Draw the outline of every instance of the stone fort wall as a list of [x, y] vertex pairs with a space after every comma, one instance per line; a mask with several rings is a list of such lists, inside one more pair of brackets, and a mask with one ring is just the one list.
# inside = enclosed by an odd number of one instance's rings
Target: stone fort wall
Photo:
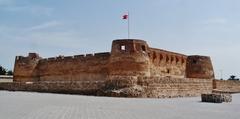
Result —
[[210, 58], [205, 56], [188, 56], [181, 54], [163, 50], [149, 47], [145, 41], [141, 40], [126, 40], [114, 40], [112, 44], [112, 48], [111, 52], [81, 55], [71, 56], [66, 57], [60, 56], [51, 58], [47, 58], [43, 59], [38, 54], [34, 53], [29, 53], [28, 57], [18, 56], [16, 57], [14, 71], [14, 81], [24, 82], [29, 81], [45, 81], [52, 80], [50, 81], [74, 80], [79, 81], [94, 80], [92, 81], [100, 80], [100, 81], [104, 80], [113, 79], [112, 77], [127, 76], [136, 76], [159, 77], [164, 77], [168, 76], [178, 78], [203, 78], [210, 79], [214, 78], [213, 70]]
[[38, 56], [38, 55], [34, 53], [30, 53], [28, 57], [24, 57], [20, 56], [16, 57], [15, 69], [14, 70], [15, 74], [14, 77], [14, 81], [20, 82], [33, 81], [74, 81], [85, 80], [83, 81], [93, 80], [91, 81], [101, 80], [105, 80], [108, 73], [107, 64], [110, 57], [110, 53], [106, 52], [107, 53], [100, 53], [92, 54], [80, 55], [70, 56], [66, 57], [62, 56], [55, 57], [43, 59]]
[[[105, 88], [111, 90], [109, 95], [107, 96], [118, 96], [122, 97], [126, 96], [135, 97], [147, 97], [162, 98], [183, 97], [195, 96], [199, 96], [203, 93], [207, 94], [212, 92], [212, 81], [214, 80], [208, 79], [187, 78], [182, 78], [162, 77], [131, 77], [131, 79], [129, 78], [119, 78], [116, 80], [108, 80], [105, 84]], [[130, 79], [128, 80], [125, 79]]]
[[[64, 57], [65, 56], [61, 56], [50, 58], [41, 58], [37, 53], [31, 53], [27, 56], [17, 56], [15, 61], [14, 74], [14, 85], [19, 85], [19, 89], [26, 89], [31, 90], [30, 86], [27, 85], [23, 82], [35, 82], [31, 85], [35, 85], [34, 90], [42, 91], [42, 88], [49, 90], [45, 92], [52, 92], [51, 89], [55, 89], [61, 92], [65, 92], [66, 89], [70, 91], [76, 92], [75, 89], [79, 92], [85, 91], [84, 85], [87, 81], [90, 85], [100, 82], [101, 86], [93, 85], [94, 89], [99, 90], [96, 92], [102, 91], [104, 95], [109, 95], [122, 96], [126, 94], [130, 96], [145, 97], [163, 97], [186, 96], [200, 95], [200, 93], [209, 93], [212, 89], [212, 79], [214, 79], [214, 73], [210, 58], [206, 56], [189, 56], [182, 54], [149, 47], [146, 41], [134, 39], [121, 39], [112, 41], [112, 47], [111, 52], [80, 55]], [[65, 87], [67, 86], [71, 86], [72, 83], [73, 88]], [[58, 82], [66, 82], [66, 85], [63, 84]], [[141, 88], [134, 89], [139, 86]], [[139, 92], [139, 94], [135, 92]]]

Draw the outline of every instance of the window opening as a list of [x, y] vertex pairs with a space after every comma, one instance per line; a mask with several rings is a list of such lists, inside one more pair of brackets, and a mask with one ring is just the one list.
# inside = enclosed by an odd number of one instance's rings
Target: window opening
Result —
[[170, 73], [170, 69], [167, 69], [167, 73], [169, 74]]
[[193, 62], [195, 64], [197, 64], [197, 60], [194, 59]]
[[146, 49], [145, 45], [143, 45], [141, 46], [142, 50], [142, 51], [146, 51]]
[[125, 51], [126, 50], [126, 46], [125, 45], [121, 45], [120, 50]]

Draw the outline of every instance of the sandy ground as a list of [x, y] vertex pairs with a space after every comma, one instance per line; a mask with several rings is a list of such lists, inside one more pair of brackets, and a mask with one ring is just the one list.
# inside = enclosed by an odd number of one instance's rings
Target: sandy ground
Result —
[[216, 104], [212, 103], [204, 103], [200, 102], [200, 97], [188, 98], [163, 99], [123, 98], [97, 97], [90, 96], [70, 95], [53, 94], [43, 93], [16, 92], [0, 91], [0, 119], [240, 119], [240, 94], [233, 95], [233, 102], [229, 103]]

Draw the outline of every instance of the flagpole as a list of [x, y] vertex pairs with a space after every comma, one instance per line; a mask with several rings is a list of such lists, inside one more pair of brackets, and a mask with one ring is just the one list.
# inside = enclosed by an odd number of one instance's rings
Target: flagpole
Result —
[[128, 14], [128, 40], [130, 37], [130, 21], [129, 10], [127, 14]]
[[125, 13], [122, 18], [122, 19], [127, 20], [127, 36], [129, 40], [130, 36], [130, 21], [129, 12], [128, 10], [126, 15]]

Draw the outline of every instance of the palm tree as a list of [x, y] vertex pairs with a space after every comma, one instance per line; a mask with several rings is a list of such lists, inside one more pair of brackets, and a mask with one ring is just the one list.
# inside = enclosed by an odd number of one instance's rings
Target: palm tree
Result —
[[0, 75], [6, 75], [7, 72], [5, 68], [3, 68], [0, 64]]
[[239, 80], [238, 77], [237, 79], [235, 75], [230, 75], [230, 78], [227, 80]]
[[7, 71], [7, 75], [13, 75], [13, 71], [12, 70], [8, 70], [10, 71]]

